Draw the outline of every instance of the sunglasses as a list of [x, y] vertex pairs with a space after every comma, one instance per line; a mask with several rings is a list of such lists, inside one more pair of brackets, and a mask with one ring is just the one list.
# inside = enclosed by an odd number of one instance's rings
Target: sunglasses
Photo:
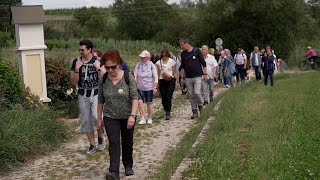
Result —
[[79, 49], [80, 53], [81, 52], [85, 51], [85, 49]]
[[117, 67], [117, 65], [113, 65], [115, 66], [105, 66], [106, 70], [111, 70], [109, 69], [115, 70]]

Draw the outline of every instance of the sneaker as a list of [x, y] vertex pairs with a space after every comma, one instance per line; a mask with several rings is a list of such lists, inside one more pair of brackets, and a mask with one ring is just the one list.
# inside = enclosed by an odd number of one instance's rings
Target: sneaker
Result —
[[101, 151], [105, 149], [106, 145], [103, 137], [98, 137], [98, 144], [97, 149]]
[[134, 171], [133, 171], [132, 167], [125, 167], [125, 175], [128, 176], [134, 175]]
[[115, 172], [108, 172], [106, 175], [106, 180], [120, 180], [119, 173]]
[[88, 154], [92, 154], [96, 152], [96, 146], [90, 145], [90, 146], [86, 153]]
[[209, 103], [206, 101], [204, 101], [203, 105], [207, 105]]
[[149, 119], [148, 117], [147, 124], [152, 124], [152, 118], [150, 117]]
[[141, 124], [146, 124], [146, 121], [144, 116], [142, 116], [138, 124], [143, 125]]

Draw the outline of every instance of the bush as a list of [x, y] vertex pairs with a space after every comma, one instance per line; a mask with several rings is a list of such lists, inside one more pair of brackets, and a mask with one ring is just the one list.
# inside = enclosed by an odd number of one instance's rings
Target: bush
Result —
[[[48, 96], [52, 101], [51, 105], [54, 109], [59, 110], [65, 110], [63, 111], [68, 112], [71, 110], [65, 109], [67, 107], [71, 108], [68, 104], [71, 102], [69, 101], [75, 101], [75, 100], [77, 96], [76, 90], [73, 89], [70, 83], [69, 61], [65, 59], [65, 55], [64, 57], [59, 57], [47, 56], [45, 57], [46, 65], [47, 90]], [[73, 108], [77, 108], [78, 107], [73, 107]]]
[[12, 105], [18, 103], [20, 103], [23, 96], [23, 87], [24, 87], [18, 74], [11, 68], [9, 64], [1, 60], [0, 61], [0, 90], [1, 92], [0, 101], [4, 102], [8, 105]]
[[72, 87], [70, 83], [70, 72], [68, 68], [69, 67], [64, 59], [60, 59], [60, 57], [55, 58], [51, 56], [46, 56], [45, 58], [46, 64], [46, 68], [47, 88], [49, 99], [50, 97], [53, 102], [57, 101], [58, 102], [64, 102], [75, 98], [76, 94], [74, 90], [70, 95], [66, 92], [72, 89]]
[[10, 36], [10, 33], [2, 32], [0, 30], [0, 45], [1, 47], [8, 46], [10, 45], [12, 40]]
[[49, 50], [52, 50], [53, 48], [62, 49], [66, 49], [70, 47], [70, 43], [67, 41], [63, 39], [49, 39], [45, 41], [45, 43]]
[[66, 127], [62, 124], [57, 121], [57, 115], [50, 111], [45, 110], [41, 108], [38, 108], [34, 110], [13, 110], [7, 111], [0, 113], [0, 160], [0, 172], [10, 171], [16, 165], [18, 165], [24, 162], [31, 157], [43, 154], [49, 150], [51, 150], [55, 147], [61, 142], [65, 141], [69, 137], [70, 133]]

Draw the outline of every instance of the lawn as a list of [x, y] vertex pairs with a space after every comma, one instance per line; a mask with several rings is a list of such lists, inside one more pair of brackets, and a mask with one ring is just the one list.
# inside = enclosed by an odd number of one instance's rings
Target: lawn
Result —
[[281, 75], [276, 77], [275, 83], [275, 87], [265, 86], [260, 82], [251, 82], [235, 88], [226, 93], [223, 102], [219, 111], [215, 116], [215, 121], [209, 132], [207, 141], [197, 149], [197, 159], [195, 164], [190, 167], [184, 174], [187, 178], [208, 179], [320, 179], [320, 106], [319, 102], [320, 92], [320, 72], [313, 72], [300, 75]]

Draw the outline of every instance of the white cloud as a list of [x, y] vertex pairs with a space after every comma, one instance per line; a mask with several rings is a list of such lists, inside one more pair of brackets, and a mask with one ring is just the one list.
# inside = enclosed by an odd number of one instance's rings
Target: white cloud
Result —
[[[26, 5], [43, 5], [45, 9], [49, 9], [68, 8], [77, 8], [86, 6], [87, 7], [95, 6], [96, 7], [106, 7], [114, 3], [114, 0], [67, 0], [69, 1], [65, 0], [22, 0], [23, 4]], [[178, 2], [181, 0], [169, 0], [168, 3], [171, 3]]]

